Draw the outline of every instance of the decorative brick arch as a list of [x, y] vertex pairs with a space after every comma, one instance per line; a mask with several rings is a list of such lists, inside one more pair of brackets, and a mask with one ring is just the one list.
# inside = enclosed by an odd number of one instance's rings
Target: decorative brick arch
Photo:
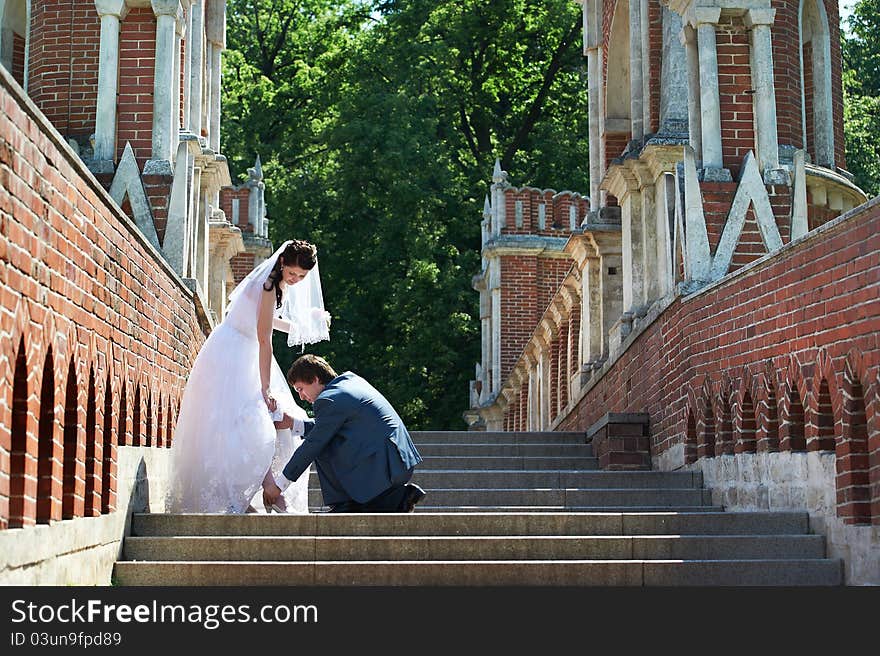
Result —
[[4, 525], [10, 527], [20, 527], [34, 524], [36, 519], [36, 477], [27, 473], [36, 471], [37, 458], [35, 413], [36, 407], [33, 391], [33, 373], [38, 356], [30, 335], [31, 318], [27, 300], [19, 299], [10, 329], [8, 357], [11, 366], [6, 369], [7, 384], [3, 388], [9, 391], [5, 403], [9, 425], [8, 442], [4, 443], [4, 485], [7, 494], [1, 499], [6, 510], [3, 515], [5, 520]]
[[39, 389], [37, 488], [37, 513], [36, 518], [38, 523], [47, 523], [61, 518], [61, 484], [62, 476], [61, 467], [62, 455], [61, 426], [57, 410], [58, 403], [57, 380], [55, 373], [55, 360], [52, 344], [47, 349], [40, 378]]
[[784, 370], [782, 384], [780, 390], [780, 451], [806, 451], [806, 408], [809, 396], [806, 379], [803, 374], [802, 367], [796, 355], [791, 355]]
[[734, 441], [733, 412], [734, 398], [733, 385], [727, 373], [723, 371], [716, 395], [714, 397], [714, 412], [716, 420], [716, 444], [715, 451], [716, 455], [734, 454]]
[[754, 378], [752, 389], [752, 394], [755, 401], [756, 415], [756, 452], [777, 452], [779, 448], [779, 395], [776, 371], [771, 360], [766, 360], [763, 368]]
[[757, 430], [756, 407], [752, 390], [754, 383], [753, 376], [749, 367], [744, 366], [736, 395], [736, 400], [734, 406], [734, 432], [735, 440], [734, 449], [735, 453], [756, 453], [756, 434]]
[[716, 453], [716, 422], [713, 401], [714, 396], [710, 380], [707, 376], [703, 382], [697, 407], [699, 411], [697, 415], [697, 434], [698, 438], [697, 457], [714, 457]]
[[684, 440], [684, 458], [685, 464], [693, 464], [698, 458], [698, 449], [697, 418], [699, 415], [700, 406], [698, 400], [698, 393], [689, 385], [686, 390], [686, 398], [684, 410], [685, 425]]
[[847, 523], [871, 523], [871, 493], [867, 414], [865, 391], [870, 389], [865, 365], [860, 351], [854, 348], [848, 352], [844, 364], [843, 380], [841, 388], [841, 432], [836, 444], [836, 469], [837, 513]]
[[835, 451], [835, 441], [840, 438], [840, 427], [842, 412], [841, 395], [839, 391], [832, 359], [824, 348], [818, 351], [807, 411], [807, 424], [805, 429], [808, 451]]

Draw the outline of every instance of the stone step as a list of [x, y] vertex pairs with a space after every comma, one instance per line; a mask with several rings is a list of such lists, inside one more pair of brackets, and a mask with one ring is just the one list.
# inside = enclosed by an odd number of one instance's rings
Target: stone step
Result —
[[634, 560], [563, 560], [374, 561], [270, 562], [212, 561], [118, 561], [114, 569], [114, 582], [119, 585], [183, 586], [210, 585], [218, 586], [259, 585], [341, 586], [346, 585], [384, 586], [449, 586], [496, 585], [575, 586], [597, 585], [606, 586], [821, 586], [841, 585], [842, 568], [840, 560], [823, 559], [749, 560]]
[[[533, 505], [566, 507], [573, 506], [691, 506], [711, 505], [711, 493], [707, 490], [690, 488], [634, 489], [623, 488], [583, 489], [578, 488], [560, 489], [490, 489], [437, 488], [429, 490], [425, 502], [438, 506], [526, 506]], [[309, 507], [320, 506], [324, 503], [319, 489], [309, 489]]]
[[125, 540], [123, 559], [141, 561], [292, 561], [473, 560], [623, 560], [627, 559], [650, 560], [683, 559], [687, 560], [800, 559], [822, 559], [825, 553], [824, 538], [818, 535], [711, 536], [580, 536], [562, 537], [558, 536], [412, 537], [136, 537]]
[[599, 514], [556, 512], [492, 512], [417, 514], [304, 514], [300, 515], [150, 514], [132, 514], [132, 536], [444, 536], [637, 535], [799, 535], [809, 533], [809, 515], [804, 512], [723, 512], [694, 507], [685, 512], [624, 512]]
[[582, 432], [485, 432], [463, 431], [414, 431], [410, 433], [414, 443], [418, 445], [425, 444], [468, 444], [477, 443], [492, 444], [496, 443], [503, 444], [578, 444], [583, 445], [587, 444], [586, 434]]
[[[515, 470], [466, 471], [444, 470], [426, 470], [418, 467], [412, 481], [427, 490], [438, 489], [495, 489], [574, 488], [596, 489], [609, 488], [701, 488], [703, 476], [698, 472], [670, 472], [648, 471], [617, 472], [599, 471]], [[309, 481], [311, 489], [320, 489], [317, 474], [312, 474]]]
[[523, 457], [527, 458], [536, 457], [540, 458], [555, 457], [593, 457], [591, 445], [577, 444], [549, 444], [545, 443], [523, 444], [490, 444], [484, 443], [462, 444], [443, 444], [429, 443], [417, 445], [417, 449], [422, 458], [435, 456], [482, 457]]
[[[625, 512], [664, 513], [723, 512], [723, 506], [671, 506], [667, 505], [659, 506], [638, 505], [624, 506], [580, 506], [546, 505], [521, 506], [513, 505], [486, 506], [482, 505], [442, 506], [426, 506], [421, 504], [415, 508], [415, 512], [422, 513], [464, 513], [487, 512], [507, 513], [512, 512], [533, 512], [537, 513], [558, 512], [585, 513], [621, 513]], [[316, 506], [310, 508], [310, 512], [327, 512], [326, 507]]]
[[417, 472], [422, 472], [430, 470], [544, 470], [598, 470], [598, 459], [593, 457], [531, 457], [513, 456], [509, 457], [481, 456], [427, 456], [423, 455], [423, 461], [417, 466]]

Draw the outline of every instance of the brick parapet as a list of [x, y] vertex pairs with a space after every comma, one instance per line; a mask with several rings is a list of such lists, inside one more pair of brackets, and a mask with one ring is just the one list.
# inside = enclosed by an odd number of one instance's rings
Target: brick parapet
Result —
[[[880, 523], [880, 401], [878, 395], [880, 363], [880, 199], [876, 199], [757, 262], [753, 262], [702, 291], [684, 298], [676, 298], [648, 325], [631, 336], [619, 358], [605, 366], [555, 428], [559, 430], [585, 430], [607, 412], [649, 412], [652, 426], [651, 453], [655, 458], [686, 441], [689, 412], [697, 424], [696, 435], [706, 407], [711, 408], [715, 432], [725, 418], [720, 415], [728, 405], [733, 427], [744, 425], [740, 416], [744, 398], [742, 389], [751, 389], [753, 401], [762, 386], [775, 385], [775, 398], [781, 400], [792, 387], [806, 412], [805, 441], [822, 439], [822, 425], [830, 421], [837, 449], [847, 449], [841, 390], [847, 359], [858, 358], [868, 443], [865, 458], [870, 459], [873, 522]], [[829, 385], [830, 410], [820, 403], [820, 383], [824, 379]], [[780, 407], [779, 438], [787, 436], [786, 418]], [[735, 447], [740, 435], [734, 429], [731, 439]], [[718, 443], [715, 455], [729, 445]], [[776, 378], [766, 381], [768, 369]]]
[[[0, 412], [0, 526], [34, 523], [38, 510], [37, 473], [41, 464], [39, 428], [45, 402], [52, 402], [54, 421], [50, 434], [53, 443], [64, 445], [64, 430], [75, 419], [72, 475], [66, 469], [60, 485], [71, 501], [65, 512], [74, 514], [95, 513], [97, 489], [105, 490], [99, 501], [103, 513], [115, 508], [115, 446], [129, 443], [128, 434], [139, 434], [145, 444], [169, 446], [169, 435], [189, 368], [204, 338], [195, 313], [192, 294], [163, 258], [114, 202], [36, 105], [23, 95], [6, 71], [0, 71], [0, 296], [0, 356], [3, 379]], [[45, 521], [58, 518], [57, 483], [51, 484], [53, 499]], [[17, 499], [18, 516], [10, 517], [10, 500]], [[75, 399], [76, 412], [71, 414], [69, 399]], [[45, 387], [44, 375], [53, 377]]]

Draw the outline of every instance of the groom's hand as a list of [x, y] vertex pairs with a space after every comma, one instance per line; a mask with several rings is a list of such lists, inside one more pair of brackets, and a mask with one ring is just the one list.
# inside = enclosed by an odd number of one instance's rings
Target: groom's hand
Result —
[[285, 413], [280, 421], [275, 421], [274, 425], [276, 429], [288, 429], [293, 428], [294, 424], [293, 418], [286, 414]]
[[268, 482], [264, 485], [263, 494], [263, 498], [264, 506], [268, 509], [273, 504], [277, 503], [282, 495], [282, 490], [273, 482]]

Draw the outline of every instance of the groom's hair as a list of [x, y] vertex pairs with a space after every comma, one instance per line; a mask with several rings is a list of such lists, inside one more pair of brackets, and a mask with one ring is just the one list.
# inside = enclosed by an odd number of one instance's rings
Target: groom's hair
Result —
[[293, 363], [288, 372], [287, 377], [287, 381], [291, 386], [298, 382], [310, 383], [316, 379], [325, 385], [337, 377], [337, 374], [327, 361], [320, 357], [312, 354], [307, 354], [300, 357]]

